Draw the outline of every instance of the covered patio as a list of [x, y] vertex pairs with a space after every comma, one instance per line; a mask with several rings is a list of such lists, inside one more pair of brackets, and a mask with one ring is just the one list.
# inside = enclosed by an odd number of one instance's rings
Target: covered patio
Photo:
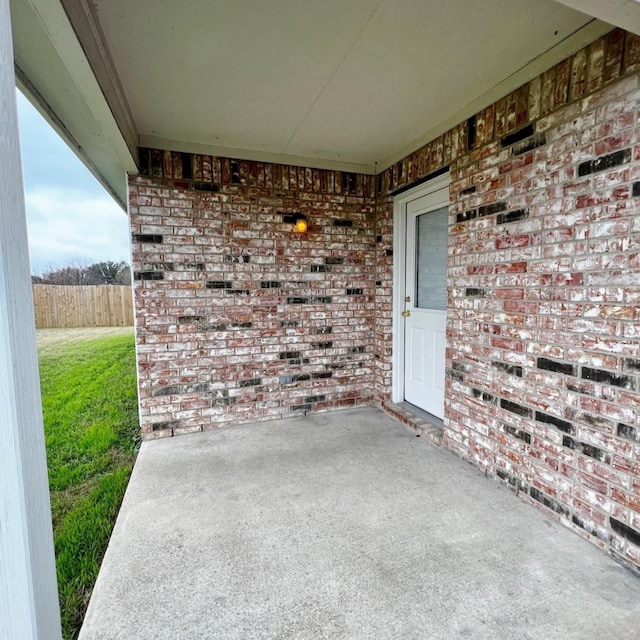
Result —
[[[110, 630], [195, 637], [373, 637], [377, 628], [397, 636], [444, 635], [503, 637], [574, 637], [633, 637], [640, 551], [640, 3], [632, 0], [453, 0], [447, 3], [419, 0], [192, 2], [101, 0], [0, 0], [0, 425], [1, 543], [0, 620], [8, 620], [9, 638], [58, 638], [56, 592], [15, 109], [15, 86], [20, 87], [130, 216], [138, 385], [143, 449], [87, 623], [85, 638], [109, 637]], [[581, 609], [565, 606], [568, 596], [589, 603]], [[415, 429], [404, 432], [391, 417]]]
[[376, 408], [360, 408], [232, 427], [212, 432], [144, 443], [84, 623], [81, 640], [216, 638], [236, 640], [277, 638], [332, 639], [459, 639], [636, 640], [640, 615], [640, 580], [599, 551], [447, 451], [435, 447]]

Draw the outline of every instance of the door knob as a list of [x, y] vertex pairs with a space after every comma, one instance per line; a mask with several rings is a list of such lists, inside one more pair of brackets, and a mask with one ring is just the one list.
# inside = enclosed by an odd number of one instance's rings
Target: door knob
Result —
[[410, 317], [411, 313], [410, 310], [406, 310], [401, 313], [401, 315], [406, 318], [409, 317]]

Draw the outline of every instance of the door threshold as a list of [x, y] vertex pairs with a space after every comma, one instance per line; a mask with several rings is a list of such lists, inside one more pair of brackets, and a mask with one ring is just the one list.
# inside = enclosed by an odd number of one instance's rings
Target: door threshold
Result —
[[388, 414], [403, 424], [409, 427], [419, 436], [424, 437], [437, 446], [441, 446], [442, 444], [444, 425], [443, 421], [429, 413], [405, 401], [399, 403], [387, 402], [382, 403], [381, 408]]
[[438, 428], [441, 430], [444, 430], [444, 424], [443, 420], [432, 414], [404, 400], [400, 405], [401, 407], [410, 412], [415, 414], [416, 416]]

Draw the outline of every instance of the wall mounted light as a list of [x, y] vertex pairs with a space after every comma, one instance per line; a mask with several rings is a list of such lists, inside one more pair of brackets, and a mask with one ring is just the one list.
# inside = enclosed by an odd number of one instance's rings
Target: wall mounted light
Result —
[[308, 229], [308, 222], [307, 217], [303, 214], [299, 212], [290, 215], [285, 215], [282, 222], [294, 225], [293, 226], [293, 230], [297, 233], [305, 233]]

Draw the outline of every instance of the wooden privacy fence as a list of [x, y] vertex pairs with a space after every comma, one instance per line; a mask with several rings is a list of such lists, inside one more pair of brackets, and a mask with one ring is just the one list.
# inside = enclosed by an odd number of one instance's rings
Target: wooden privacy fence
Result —
[[133, 308], [131, 287], [116, 285], [76, 286], [34, 284], [33, 288], [36, 328], [63, 328], [133, 326]]

